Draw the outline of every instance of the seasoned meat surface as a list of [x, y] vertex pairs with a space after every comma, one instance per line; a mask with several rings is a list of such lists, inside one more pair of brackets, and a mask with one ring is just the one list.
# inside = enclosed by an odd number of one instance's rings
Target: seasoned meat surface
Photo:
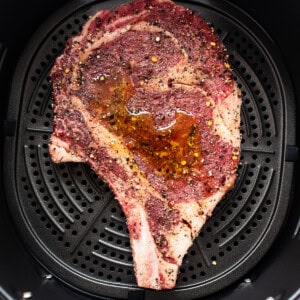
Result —
[[168, 0], [135, 0], [112, 11], [100, 11], [85, 24], [81, 33], [69, 40], [62, 55], [57, 58], [51, 73], [54, 101], [54, 124], [49, 151], [54, 162], [87, 162], [112, 189], [126, 216], [133, 255], [138, 286], [155, 289], [169, 289], [175, 287], [178, 270], [184, 256], [217, 204], [234, 184], [240, 156], [240, 116], [241, 96], [232, 75], [225, 48], [213, 31], [199, 15]]

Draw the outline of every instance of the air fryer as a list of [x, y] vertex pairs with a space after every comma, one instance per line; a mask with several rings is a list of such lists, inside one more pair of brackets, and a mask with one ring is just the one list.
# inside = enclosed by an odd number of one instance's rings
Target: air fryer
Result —
[[297, 159], [296, 125], [297, 107], [299, 103], [299, 60], [297, 54], [297, 36], [300, 24], [297, 14], [300, 4], [295, 1], [271, 1], [246, 3], [238, 0], [226, 1], [208, 0], [178, 1], [178, 3], [199, 12], [214, 28], [228, 50], [235, 78], [243, 94], [243, 101], [241, 117], [242, 153], [237, 182], [234, 188], [217, 207], [184, 259], [175, 289], [168, 291], [153, 291], [137, 287], [134, 273], [126, 221], [119, 205], [107, 185], [85, 164], [75, 163], [53, 164], [48, 153], [48, 144], [52, 128], [52, 99], [49, 73], [56, 57], [61, 53], [68, 38], [79, 32], [89, 16], [101, 9], [112, 8], [125, 1], [96, 1], [90, 0], [68, 1], [14, 1], [0, 4], [0, 25], [1, 127], [1, 168], [0, 251], [0, 298], [7, 299], [274, 299], [300, 299], [300, 276], [299, 243], [300, 213]]

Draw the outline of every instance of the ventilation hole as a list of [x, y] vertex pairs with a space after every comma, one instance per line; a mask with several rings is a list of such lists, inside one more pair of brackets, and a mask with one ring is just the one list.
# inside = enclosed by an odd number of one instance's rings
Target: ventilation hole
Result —
[[242, 193], [246, 193], [247, 191], [247, 189], [246, 188], [242, 188], [241, 191]]
[[204, 277], [206, 274], [203, 270], [201, 273], [200, 271], [200, 276]]
[[222, 239], [223, 238], [226, 238], [227, 236], [227, 234], [225, 232], [221, 234]]
[[252, 232], [250, 228], [246, 230], [247, 235], [248, 234], [252, 234], [250, 233]]
[[206, 229], [207, 232], [211, 232], [212, 230], [212, 228], [208, 226]]
[[219, 239], [217, 238], [215, 238], [214, 241], [214, 243], [218, 244], [219, 243]]
[[233, 204], [232, 202], [232, 207], [235, 208], [239, 207], [238, 206], [238, 204], [234, 202]]

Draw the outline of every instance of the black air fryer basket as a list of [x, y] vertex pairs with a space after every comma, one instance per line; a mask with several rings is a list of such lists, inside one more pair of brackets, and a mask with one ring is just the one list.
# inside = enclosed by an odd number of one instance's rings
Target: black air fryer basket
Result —
[[[15, 70], [9, 65], [4, 69], [6, 50], [4, 46], [0, 48], [2, 71], [1, 76], [12, 75], [11, 86], [6, 86], [8, 110], [1, 125], [3, 140], [3, 193], [1, 197], [3, 249], [0, 253], [7, 256], [7, 260], [0, 258], [0, 298], [9, 299], [90, 299], [94, 297], [104, 299], [191, 299], [212, 295], [208, 298], [240, 299], [248, 295], [252, 299], [265, 294], [257, 289], [274, 292], [269, 299], [297, 299], [297, 286], [300, 282], [300, 270], [299, 259], [292, 262], [287, 258], [296, 258], [299, 251], [299, 226], [294, 226], [299, 217], [299, 204], [293, 205], [294, 193], [293, 189], [294, 167], [298, 151], [296, 144], [295, 98], [291, 79], [277, 46], [266, 32], [248, 15], [230, 2], [213, 0], [178, 1], [178, 3], [199, 12], [215, 30], [227, 47], [235, 77], [243, 95], [241, 132], [242, 136], [242, 153], [238, 179], [234, 188], [217, 207], [184, 259], [175, 290], [159, 292], [137, 288], [126, 222], [124, 215], [112, 192], [87, 165], [78, 163], [53, 164], [49, 156], [48, 145], [52, 129], [52, 91], [49, 79], [49, 73], [57, 56], [61, 53], [68, 38], [79, 32], [89, 16], [101, 9], [112, 8], [125, 1], [104, 1], [80, 0], [71, 2], [56, 11], [39, 28], [20, 55]], [[270, 290], [272, 282], [283, 285], [280, 293], [275, 286]], [[294, 228], [285, 229], [286, 220]], [[271, 263], [277, 260], [282, 263], [277, 266]], [[267, 277], [259, 279], [261, 272]]]

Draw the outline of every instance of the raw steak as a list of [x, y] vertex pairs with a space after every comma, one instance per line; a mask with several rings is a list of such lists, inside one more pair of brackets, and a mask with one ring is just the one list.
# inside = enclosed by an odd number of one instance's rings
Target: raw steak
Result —
[[54, 127], [49, 148], [53, 162], [87, 162], [110, 187], [121, 205], [127, 219], [138, 286], [155, 289], [169, 289], [175, 286], [178, 269], [186, 252], [217, 204], [234, 183], [240, 155], [240, 113], [241, 97], [233, 78], [224, 46], [204, 20], [196, 13], [166, 0], [136, 0], [131, 3], [120, 6], [113, 11], [100, 11], [86, 23], [81, 33], [69, 40], [63, 54], [56, 61], [51, 73], [54, 99]]

